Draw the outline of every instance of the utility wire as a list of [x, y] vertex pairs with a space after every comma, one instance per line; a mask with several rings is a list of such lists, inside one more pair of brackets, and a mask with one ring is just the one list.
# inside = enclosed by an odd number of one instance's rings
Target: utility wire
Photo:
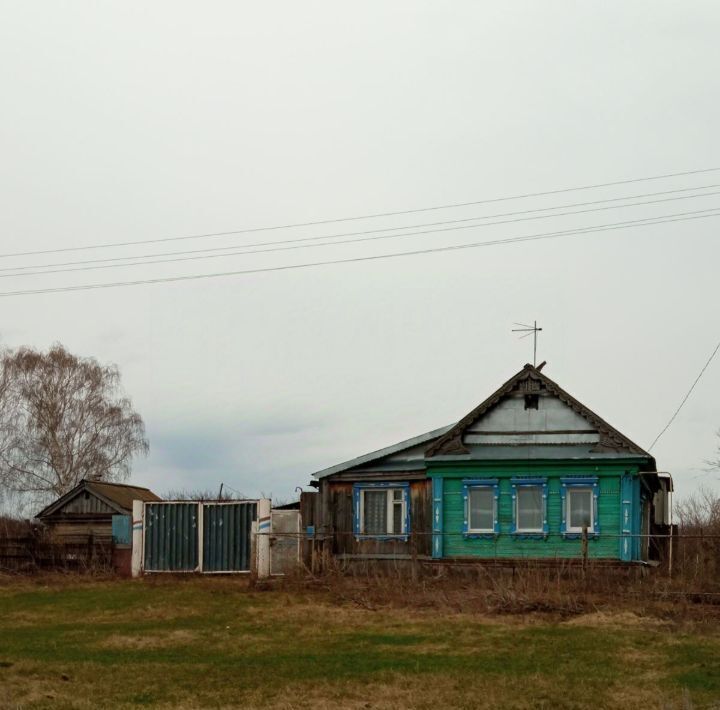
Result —
[[[200, 254], [218, 253], [222, 256], [246, 253], [231, 250], [277, 245], [308, 242], [391, 232], [420, 228], [465, 223], [478, 220], [485, 220], [511, 216], [545, 212], [556, 210], [615, 202], [720, 187], [720, 183], [702, 186], [585, 202], [573, 203], [549, 207], [443, 221], [407, 225], [333, 234], [229, 246], [167, 252], [149, 253], [129, 256], [7, 267], [0, 268], [0, 279], [3, 272], [30, 272], [22, 275], [34, 275], [38, 273], [59, 273], [54, 271], [40, 272], [32, 272], [36, 269], [50, 269], [58, 267], [114, 263], [144, 259]], [[602, 209], [616, 209], [663, 202], [718, 195], [718, 192], [708, 192], [675, 198], [610, 206]], [[572, 213], [557, 213], [538, 216], [530, 219], [537, 219], [563, 216], [601, 210], [584, 210]], [[489, 224], [501, 224], [518, 221], [530, 221], [519, 219]], [[381, 238], [389, 238], [393, 236], [410, 236], [414, 234], [398, 234]], [[150, 263], [165, 263], [163, 262], [146, 262]]]
[[694, 220], [720, 216], [720, 211], [713, 214], [701, 214], [670, 219], [640, 220], [635, 223], [622, 223], [575, 229], [562, 232], [548, 233], [487, 241], [423, 249], [411, 251], [289, 265], [241, 270], [144, 279], [129, 281], [102, 283], [0, 292], [0, 297], [7, 297], [102, 289], [186, 281], [292, 270], [339, 264], [372, 261], [440, 252], [444, 252], [560, 237], [587, 234], [628, 228]]
[[384, 217], [396, 216], [456, 208], [553, 195], [563, 193], [608, 187], [720, 171], [720, 167], [709, 168], [635, 178], [566, 188], [458, 203], [445, 204], [427, 207], [367, 214], [278, 225], [239, 229], [226, 231], [179, 236], [101, 244], [95, 244], [0, 254], [0, 258], [90, 250], [177, 241], [210, 238], [312, 226], [316, 226]]
[[719, 341], [715, 348], [688, 391], [678, 407], [666, 425], [656, 437], [648, 449], [650, 451], [671, 425], [689, 398], [698, 383], [712, 361], [720, 349], [720, 343]]
[[[677, 200], [688, 199], [686, 196], [620, 206], [616, 205], [562, 213], [489, 222], [395, 234], [387, 234], [319, 243], [306, 243], [289, 246], [278, 246], [265, 249], [242, 250], [238, 251], [159, 259], [149, 259], [132, 262], [106, 264], [14, 273], [0, 273], [0, 279], [5, 278], [63, 273], [149, 265], [203, 260], [284, 251], [359, 243], [363, 242], [440, 233], [542, 219], [552, 216], [564, 216], [644, 205]], [[709, 212], [720, 209], [720, 206], [707, 209], [650, 217], [630, 221], [638, 222], [667, 217], [672, 217]], [[720, 192], [714, 192], [702, 196], [718, 195]], [[296, 241], [306, 241], [301, 239]]]

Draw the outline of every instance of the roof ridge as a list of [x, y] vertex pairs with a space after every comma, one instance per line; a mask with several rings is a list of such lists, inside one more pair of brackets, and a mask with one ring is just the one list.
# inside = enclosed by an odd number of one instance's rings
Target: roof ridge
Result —
[[97, 484], [113, 486], [135, 488], [150, 491], [150, 489], [146, 487], [133, 484], [114, 482], [99, 480], [95, 480], [83, 478], [82, 482], [93, 484]]

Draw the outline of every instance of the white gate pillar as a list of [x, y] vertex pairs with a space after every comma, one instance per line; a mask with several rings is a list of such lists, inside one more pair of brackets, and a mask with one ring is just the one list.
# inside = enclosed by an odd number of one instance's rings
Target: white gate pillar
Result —
[[259, 499], [257, 505], [257, 528], [256, 543], [257, 565], [257, 577], [260, 579], [266, 578], [270, 576], [270, 545], [271, 523], [271, 499]]
[[144, 503], [140, 500], [133, 500], [132, 511], [132, 542], [131, 571], [132, 577], [139, 577], [142, 573], [144, 513]]

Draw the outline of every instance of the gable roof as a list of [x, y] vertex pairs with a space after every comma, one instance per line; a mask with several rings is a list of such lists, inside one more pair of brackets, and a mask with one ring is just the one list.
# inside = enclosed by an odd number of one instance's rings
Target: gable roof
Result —
[[[533, 365], [526, 364], [523, 368], [474, 409], [456, 423], [420, 435], [324, 469], [311, 475], [317, 479], [357, 469], [361, 472], [372, 470], [394, 470], [425, 469], [427, 460], [434, 457], [460, 457], [490, 460], [586, 459], [591, 458], [602, 460], [632, 458], [647, 459], [647, 466], [655, 471], [655, 462], [652, 456], [563, 389]], [[555, 442], [551, 445], [537, 442], [521, 446], [495, 443], [484, 444], [471, 451], [463, 440], [463, 435], [470, 426], [512, 393], [537, 393], [542, 390], [549, 393], [590, 424], [597, 433], [592, 443]], [[421, 453], [416, 449], [425, 445]]]
[[312, 474], [314, 478], [321, 478], [345, 471], [366, 464], [371, 463], [388, 456], [401, 453], [406, 450], [421, 445], [429, 443], [441, 436], [450, 430], [455, 425], [451, 424], [445, 426], [372, 452], [324, 469]]
[[119, 514], [131, 514], [133, 500], [152, 501], [158, 501], [163, 500], [153, 492], [147, 488], [133, 485], [94, 481], [83, 479], [80, 483], [68, 492], [60, 497], [37, 514], [37, 518], [47, 517], [61, 508], [67, 503], [81, 493], [86, 491], [91, 493]]
[[518, 390], [533, 393], [543, 388], [552, 394], [595, 427], [599, 434], [599, 442], [594, 448], [594, 452], [617, 452], [650, 459], [654, 463], [652, 456], [568, 393], [533, 365], [526, 364], [522, 370], [508, 380], [497, 390], [429, 446], [426, 451], [427, 458], [442, 455], [463, 455], [471, 453], [463, 442], [462, 436], [465, 430], [512, 392]]

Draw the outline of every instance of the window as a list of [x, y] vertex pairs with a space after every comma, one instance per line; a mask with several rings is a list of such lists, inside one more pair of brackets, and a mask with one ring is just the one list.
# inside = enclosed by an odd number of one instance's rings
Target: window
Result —
[[580, 535], [583, 531], [583, 527], [587, 527], [589, 533], [595, 535], [599, 534], [597, 507], [599, 492], [599, 486], [597, 477], [561, 478], [561, 491], [563, 511], [561, 533], [568, 535]]
[[526, 394], [524, 397], [524, 410], [532, 409], [537, 410], [539, 409], [539, 394]]
[[546, 505], [547, 495], [547, 489], [546, 478], [528, 478], [526, 479], [512, 479], [513, 501], [513, 526], [512, 530], [514, 533], [547, 534], [548, 530]]
[[566, 530], [569, 532], [582, 532], [584, 527], [591, 531], [593, 530], [593, 493], [591, 488], [585, 488], [573, 487], [567, 491], [567, 523]]
[[469, 480], [463, 480], [464, 518], [463, 532], [467, 535], [491, 535], [499, 532], [497, 516], [498, 486], [498, 479], [485, 479]]
[[517, 531], [542, 531], [543, 515], [543, 501], [542, 488], [538, 486], [526, 486], [520, 488], [517, 493]]
[[476, 487], [469, 490], [469, 531], [492, 532], [494, 528], [494, 495], [492, 490], [486, 487]]
[[355, 484], [354, 489], [354, 522], [355, 534], [370, 536], [406, 536], [409, 526], [408, 503], [408, 484]]

